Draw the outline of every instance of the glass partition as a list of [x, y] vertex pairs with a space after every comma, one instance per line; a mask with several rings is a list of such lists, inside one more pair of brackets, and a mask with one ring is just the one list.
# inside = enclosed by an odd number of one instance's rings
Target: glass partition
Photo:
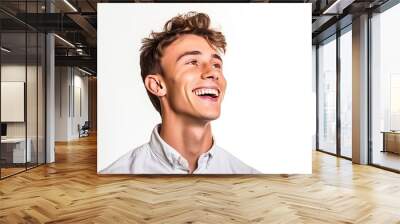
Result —
[[371, 87], [371, 122], [371, 135], [372, 145], [371, 162], [376, 165], [400, 171], [400, 65], [399, 61], [400, 55], [400, 34], [398, 31], [398, 26], [400, 19], [400, 3], [382, 13], [373, 15], [371, 19], [372, 58]]
[[336, 154], [336, 84], [336, 36], [333, 36], [324, 43], [320, 44], [318, 48], [318, 118], [318, 149], [327, 152]]
[[31, 26], [13, 17], [13, 15], [20, 16], [24, 13], [44, 13], [44, 1], [0, 1], [0, 7], [12, 10], [12, 13], [6, 14], [0, 11], [0, 45], [1, 49], [0, 64], [0, 91], [1, 95], [0, 100], [1, 141], [0, 148], [0, 177], [1, 179], [41, 164], [45, 163], [45, 60], [46, 58], [45, 47], [46, 42], [45, 35]]
[[352, 37], [351, 26], [348, 26], [342, 33], [340, 37], [340, 123], [340, 145], [341, 143], [340, 151], [341, 155], [348, 158], [352, 158]]
[[38, 59], [38, 51], [37, 46], [38, 36], [36, 32], [28, 32], [27, 35], [27, 83], [27, 97], [26, 101], [27, 107], [26, 106], [27, 114], [27, 151], [30, 151], [30, 159], [27, 164], [28, 169], [29, 168], [37, 165], [37, 149], [38, 149], [37, 139], [38, 125], [37, 127], [38, 118], [37, 120], [38, 112], [37, 102], [38, 94], [37, 82], [38, 78], [38, 65], [37, 67]]
[[38, 33], [38, 53], [37, 76], [37, 103], [38, 101], [37, 110], [37, 161], [39, 165], [45, 163], [45, 157], [46, 159], [45, 150], [45, 98], [46, 100], [45, 93], [46, 93], [45, 88], [46, 87], [45, 80], [46, 82], [45, 75], [45, 69], [46, 61], [45, 63], [46, 58], [45, 45], [46, 43], [45, 34], [41, 33]]
[[26, 108], [25, 104], [26, 96], [26, 77], [27, 71], [26, 60], [27, 56], [26, 39], [26, 32], [6, 33], [1, 34], [1, 82], [1, 107], [0, 105], [1, 115], [2, 134], [1, 141], [1, 175], [4, 177], [20, 172], [26, 169], [26, 162], [31, 162], [31, 151], [26, 151]]

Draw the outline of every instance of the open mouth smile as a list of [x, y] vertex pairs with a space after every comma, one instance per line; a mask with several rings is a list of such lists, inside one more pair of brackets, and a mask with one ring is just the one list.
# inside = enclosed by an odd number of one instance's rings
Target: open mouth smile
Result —
[[195, 95], [199, 96], [201, 99], [206, 100], [212, 101], [214, 102], [218, 101], [218, 97], [220, 96], [220, 92], [219, 89], [212, 87], [200, 87], [202, 88], [197, 88], [192, 91]]

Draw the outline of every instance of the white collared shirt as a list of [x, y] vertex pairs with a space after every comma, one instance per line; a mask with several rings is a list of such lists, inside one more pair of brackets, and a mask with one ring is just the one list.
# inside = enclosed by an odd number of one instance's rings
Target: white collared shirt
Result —
[[[186, 159], [177, 151], [165, 142], [160, 136], [158, 132], [158, 124], [153, 130], [151, 137], [149, 142], [135, 149], [131, 150], [102, 171], [99, 172], [102, 174], [189, 174], [189, 165]], [[194, 170], [193, 174], [256, 174], [260, 172], [248, 166], [228, 152], [216, 145], [214, 140], [214, 142], [211, 149], [199, 157], [196, 170]]]

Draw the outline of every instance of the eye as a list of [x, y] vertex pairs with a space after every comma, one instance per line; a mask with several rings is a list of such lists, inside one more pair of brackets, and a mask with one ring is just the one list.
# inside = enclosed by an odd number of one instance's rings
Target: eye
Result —
[[214, 63], [213, 66], [213, 68], [220, 69], [222, 68], [222, 65], [219, 63]]
[[187, 62], [184, 64], [194, 65], [198, 65], [198, 61], [196, 60], [191, 60]]

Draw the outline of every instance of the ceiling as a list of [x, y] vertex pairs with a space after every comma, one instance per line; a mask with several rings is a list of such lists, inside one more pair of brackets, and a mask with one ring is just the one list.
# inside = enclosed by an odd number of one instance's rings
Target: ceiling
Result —
[[[59, 36], [55, 38], [56, 50], [56, 65], [65, 65], [85, 67], [95, 73], [96, 69], [97, 45], [96, 41], [97, 37], [97, 3], [104, 3], [108, 2], [117, 3], [160, 2], [183, 2], [185, 1], [129, 0], [47, 0], [47, 8], [45, 0], [33, 1], [1, 0], [0, 5], [0, 19], [2, 32], [8, 32], [15, 33], [28, 28], [42, 32], [54, 32]], [[351, 24], [352, 17], [368, 10], [371, 10], [385, 3], [388, 0], [254, 0], [248, 1], [232, 0], [228, 2], [276, 3], [312, 3], [312, 31], [313, 43], [315, 44], [336, 32], [336, 29]], [[198, 2], [227, 2], [222, 0], [218, 1], [207, 0]], [[16, 42], [21, 38], [15, 38]]]

